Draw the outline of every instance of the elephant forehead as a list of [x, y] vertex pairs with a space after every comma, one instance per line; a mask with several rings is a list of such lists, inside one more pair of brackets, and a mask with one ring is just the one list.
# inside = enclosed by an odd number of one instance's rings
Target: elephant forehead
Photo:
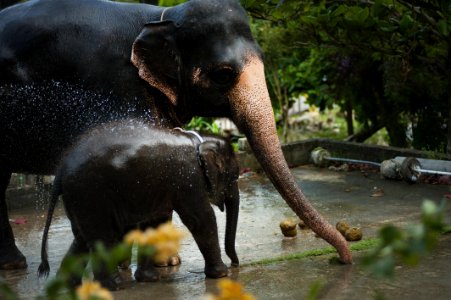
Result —
[[212, 52], [216, 59], [216, 61], [222, 61], [227, 63], [234, 64], [238, 67], [242, 68], [248, 55], [248, 52], [254, 48], [254, 44], [248, 41], [243, 38], [235, 38], [233, 39], [222, 39], [212, 44]]
[[183, 13], [177, 17], [177, 21], [180, 25], [179, 31], [181, 34], [179, 37], [189, 39], [197, 37], [202, 38], [208, 37], [225, 38], [232, 35], [233, 37], [242, 36], [252, 39], [252, 36], [246, 11], [239, 5], [238, 1], [190, 1], [185, 3], [182, 9]]
[[230, 20], [233, 18], [247, 19], [245, 10], [241, 6], [238, 1], [234, 0], [212, 0], [208, 1], [202, 0], [192, 0], [187, 2], [184, 10], [184, 21], [186, 22], [191, 21], [196, 22], [200, 22], [204, 25], [203, 20], [217, 20], [221, 18]]

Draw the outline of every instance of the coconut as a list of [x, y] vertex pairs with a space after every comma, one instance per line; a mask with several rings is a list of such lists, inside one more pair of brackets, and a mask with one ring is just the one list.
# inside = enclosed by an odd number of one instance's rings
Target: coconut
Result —
[[350, 227], [345, 233], [345, 237], [347, 241], [357, 241], [362, 239], [363, 234], [361, 229], [357, 227]]
[[347, 222], [343, 221], [340, 221], [336, 223], [336, 228], [344, 237], [346, 232], [350, 227], [350, 226]]
[[285, 237], [294, 237], [297, 235], [297, 231], [296, 228], [297, 224], [292, 220], [290, 219], [286, 219], [280, 223], [280, 228], [282, 232]]

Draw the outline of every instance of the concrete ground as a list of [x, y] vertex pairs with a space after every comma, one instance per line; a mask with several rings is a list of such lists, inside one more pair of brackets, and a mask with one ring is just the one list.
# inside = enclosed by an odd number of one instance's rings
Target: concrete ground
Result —
[[[451, 299], [451, 234], [442, 236], [437, 249], [416, 267], [397, 266], [395, 277], [389, 280], [374, 279], [361, 268], [360, 258], [365, 252], [354, 252], [355, 263], [349, 266], [329, 264], [329, 258], [337, 255], [327, 255], [249, 267], [249, 263], [269, 258], [275, 258], [288, 254], [326, 247], [327, 243], [318, 238], [309, 230], [299, 230], [296, 239], [285, 239], [280, 232], [279, 223], [286, 218], [295, 217], [265, 176], [248, 172], [240, 178], [241, 207], [236, 249], [242, 265], [239, 269], [231, 269], [230, 277], [240, 282], [259, 299], [305, 299], [314, 285], [320, 286], [319, 299], [375, 299], [381, 295], [384, 299]], [[451, 193], [450, 187], [445, 185], [418, 184], [412, 185], [402, 182], [382, 179], [377, 172], [341, 172], [307, 166], [292, 169], [304, 192], [319, 211], [333, 224], [340, 220], [345, 220], [352, 225], [363, 228], [364, 239], [374, 237], [381, 226], [390, 222], [402, 226], [419, 220], [421, 203], [425, 198], [437, 202], [448, 201], [447, 222], [451, 224], [451, 200], [444, 195]], [[116, 299], [201, 299], [204, 294], [215, 291], [216, 280], [206, 279], [203, 273], [203, 258], [190, 236], [184, 240], [181, 252], [182, 266], [161, 269], [162, 279], [156, 283], [136, 283], [131, 276], [131, 270], [122, 274], [128, 282], [126, 289], [112, 293]], [[0, 271], [0, 276], [4, 278], [19, 295], [21, 299], [32, 299], [40, 294], [45, 284], [45, 280], [39, 280], [36, 275], [40, 259], [40, 243], [46, 212], [42, 204], [31, 208], [10, 211], [10, 218], [14, 221], [26, 220], [25, 224], [12, 224], [18, 245], [27, 257], [29, 266], [27, 270], [13, 271]], [[49, 240], [49, 251], [51, 271], [50, 278], [54, 275], [62, 258], [72, 239], [69, 223], [60, 207], [53, 220]], [[224, 214], [216, 209], [221, 241], [223, 240], [225, 219]], [[376, 188], [383, 190], [383, 197], [371, 197]], [[182, 228], [180, 221], [175, 216], [175, 223]], [[228, 265], [229, 259], [223, 253], [223, 258]]]

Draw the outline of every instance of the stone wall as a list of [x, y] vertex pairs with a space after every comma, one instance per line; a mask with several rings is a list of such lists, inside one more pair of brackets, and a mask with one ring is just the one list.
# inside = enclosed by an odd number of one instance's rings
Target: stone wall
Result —
[[[309, 140], [300, 141], [286, 144], [282, 146], [283, 152], [289, 166], [293, 167], [312, 163], [310, 157], [311, 152], [318, 147], [328, 150], [332, 156], [353, 159], [370, 161], [380, 163], [385, 160], [394, 158], [398, 156], [422, 158], [428, 158], [444, 160], [451, 160], [451, 156], [447, 155], [402, 148], [382, 146], [332, 140], [328, 139], [307, 139]], [[241, 142], [240, 151], [238, 155], [241, 167], [245, 168], [249, 168], [256, 171], [261, 171], [261, 167], [246, 144], [245, 142]]]
[[43, 205], [48, 199], [48, 194], [53, 180], [53, 176], [39, 176], [27, 174], [19, 174], [13, 173], [10, 180], [10, 183], [6, 191], [6, 202], [9, 210], [32, 206], [35, 204]]

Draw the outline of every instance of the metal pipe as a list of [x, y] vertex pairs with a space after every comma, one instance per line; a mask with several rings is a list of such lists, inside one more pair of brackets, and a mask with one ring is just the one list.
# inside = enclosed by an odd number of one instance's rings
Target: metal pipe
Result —
[[[370, 161], [336, 157], [332, 157], [328, 151], [322, 148], [315, 148], [311, 154], [311, 158], [314, 164], [318, 166], [327, 166], [327, 162], [331, 161], [348, 163], [372, 165], [380, 168], [380, 172], [385, 178], [394, 179], [403, 179], [408, 182], [412, 183], [416, 182], [421, 175], [425, 174], [447, 176], [451, 176], [451, 172], [447, 171], [451, 162], [447, 161], [443, 161], [422, 159], [418, 159], [411, 157], [397, 157], [393, 159], [386, 160], [381, 163]], [[434, 170], [422, 167], [422, 162], [429, 165], [430, 167], [441, 168], [442, 170]], [[444, 167], [446, 171], [443, 171]]]
[[372, 165], [378, 167], [382, 166], [381, 165], [380, 163], [370, 161], [351, 159], [344, 158], [328, 157], [324, 157], [324, 159], [331, 161], [345, 162], [349, 163], [364, 164]]
[[425, 174], [438, 175], [451, 176], [451, 172], [441, 171], [433, 170], [423, 169], [417, 166], [413, 168], [413, 170], [422, 173], [420, 174]]
[[352, 159], [335, 157], [331, 156], [329, 152], [326, 150], [322, 148], [315, 148], [311, 153], [311, 158], [314, 164], [320, 166], [324, 166], [326, 165], [326, 161], [333, 161], [350, 163], [359, 164], [365, 164], [372, 165], [378, 167], [382, 166], [381, 165], [381, 164], [376, 162], [370, 161]]

